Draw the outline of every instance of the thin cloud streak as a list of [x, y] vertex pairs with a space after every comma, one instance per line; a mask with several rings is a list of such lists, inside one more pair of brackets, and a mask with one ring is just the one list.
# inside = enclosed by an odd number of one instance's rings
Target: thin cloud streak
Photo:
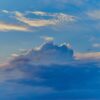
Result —
[[42, 19], [33, 19], [27, 18], [24, 16], [25, 15], [19, 12], [15, 12], [16, 19], [30, 26], [35, 27], [39, 27], [51, 25], [58, 25], [66, 21], [67, 22], [74, 22], [75, 21], [75, 17], [73, 16], [61, 13], [49, 13], [38, 11], [34, 12], [27, 12], [30, 13], [40, 16], [45, 17], [45, 16], [49, 17], [53, 17], [50, 19], [44, 19], [46, 18]]
[[5, 31], [3, 32], [10, 31], [31, 31], [27, 28], [29, 27], [23, 26], [22, 26], [14, 24], [4, 23], [0, 23], [0, 31]]
[[100, 59], [100, 52], [92, 52], [90, 53], [78, 53], [74, 56], [76, 56], [76, 59]]
[[100, 10], [95, 10], [87, 12], [87, 14], [91, 19], [96, 20], [100, 20]]

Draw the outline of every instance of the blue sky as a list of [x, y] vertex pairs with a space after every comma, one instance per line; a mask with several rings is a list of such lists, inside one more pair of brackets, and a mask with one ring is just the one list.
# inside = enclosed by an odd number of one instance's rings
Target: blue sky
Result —
[[[5, 28], [3, 30], [1, 26], [0, 32], [0, 46], [1, 44], [0, 53], [0, 59], [3, 61], [9, 57], [12, 53], [16, 52], [20, 52], [20, 49], [29, 49], [41, 44], [44, 40], [40, 37], [51, 37], [53, 38], [55, 43], [59, 44], [65, 42], [71, 44], [75, 52], [99, 52], [100, 50], [100, 27], [99, 29], [100, 21], [100, 1], [96, 0], [61, 0], [63, 1], [57, 0], [22, 0], [20, 1], [16, 0], [12, 1], [8, 0], [0, 0], [0, 22], [2, 26], [3, 23]], [[31, 21], [35, 21], [33, 20], [37, 21], [32, 23], [40, 24], [41, 23], [45, 23], [47, 24], [41, 25], [30, 25]], [[22, 16], [17, 16], [17, 12], [18, 13], [22, 14]], [[26, 19], [24, 20], [20, 17], [25, 17]], [[16, 27], [12, 28], [10, 28], [14, 25]], [[25, 20], [27, 20], [30, 22], [25, 22]], [[43, 15], [40, 13], [46, 13]], [[54, 24], [53, 21], [57, 21]], [[42, 21], [43, 22], [38, 22], [38, 21]], [[8, 28], [6, 27], [9, 26]]]

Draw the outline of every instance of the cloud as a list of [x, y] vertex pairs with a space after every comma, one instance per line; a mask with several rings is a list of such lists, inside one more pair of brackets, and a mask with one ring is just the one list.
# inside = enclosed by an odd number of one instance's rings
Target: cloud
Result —
[[0, 31], [30, 31], [28, 27], [14, 24], [4, 23], [0, 23]]
[[45, 36], [40, 37], [45, 41], [48, 42], [53, 41], [55, 39], [53, 37]]
[[93, 52], [95, 53], [92, 52], [90, 53], [80, 53], [76, 54], [76, 58], [79, 59], [86, 59], [84, 60], [90, 59], [94, 60], [95, 59], [100, 59], [100, 52]]
[[15, 58], [12, 62], [16, 63], [15, 62], [23, 63], [26, 62], [24, 63], [28, 62], [32, 64], [41, 65], [56, 64], [56, 63], [59, 64], [64, 64], [68, 62], [73, 61], [74, 58], [73, 51], [71, 48], [67, 47], [67, 44], [57, 45], [59, 46], [55, 45], [52, 41], [45, 41], [47, 42], [42, 45], [29, 51], [23, 55], [17, 56], [17, 54]]
[[27, 18], [24, 16], [22, 16], [24, 15], [18, 12], [16, 12], [16, 19], [30, 26], [37, 27], [50, 25], [54, 25], [56, 23], [54, 21], [48, 20], [43, 19], [43, 20], [38, 19], [34, 20], [36, 19], [30, 20], [32, 19]]
[[[40, 28], [41, 27], [52, 26], [52, 27], [61, 25], [65, 23], [67, 24], [72, 23], [76, 21], [76, 17], [65, 13], [60, 13], [60, 12], [58, 13], [54, 12], [54, 13], [39, 11], [26, 11], [22, 13], [23, 12], [16, 11], [0, 10], [0, 13], [3, 15], [7, 16], [9, 19], [9, 21], [8, 22], [2, 21], [6, 23], [1, 23], [1, 27], [2, 26], [0, 30], [5, 31], [12, 31], [10, 30], [17, 31], [30, 31], [31, 33], [33, 27], [34, 28], [38, 28], [36, 27]], [[14, 24], [10, 24], [12, 20], [13, 17]], [[18, 24], [19, 22], [21, 24]], [[32, 14], [32, 18], [31, 16]], [[18, 23], [16, 23], [17, 21]]]
[[94, 43], [93, 46], [95, 48], [100, 48], [100, 44], [98, 43]]
[[94, 11], [89, 11], [87, 14], [89, 17], [95, 20], [100, 20], [100, 10], [92, 10]]
[[[8, 98], [10, 99], [17, 100], [20, 98], [24, 100], [24, 98], [30, 100], [46, 100], [50, 100], [57, 99], [62, 100], [62, 98], [70, 100], [80, 99], [95, 98], [100, 98], [100, 92], [98, 92], [100, 88], [100, 63], [98, 58], [98, 60], [90, 59], [87, 60], [87, 58], [91, 57], [92, 59], [94, 54], [95, 56], [94, 57], [100, 56], [99, 53], [84, 54], [80, 54], [79, 59], [79, 60], [76, 59], [71, 48], [67, 47], [67, 44], [55, 45], [54, 43], [50, 42], [46, 42], [46, 43], [38, 47], [38, 50], [34, 48], [25, 53], [21, 55], [17, 55], [16, 57], [15, 53], [13, 57], [6, 65], [2, 65], [0, 68], [0, 90], [5, 90], [0, 93], [0, 99], [7, 100]], [[85, 60], [81, 59], [83, 56]]]
[[10, 12], [7, 10], [1, 10], [0, 12], [8, 14]]
[[[0, 75], [1, 73], [0, 78], [1, 78], [0, 83], [11, 80], [14, 81], [19, 80], [19, 84], [22, 79], [24, 84], [24, 80], [25, 78], [25, 83], [26, 85], [28, 80], [29, 81], [30, 80], [40, 82], [45, 80], [41, 78], [40, 78], [35, 74], [39, 73], [37, 72], [42, 69], [42, 66], [49, 66], [54, 64], [61, 65], [67, 64], [72, 61], [74, 60], [73, 50], [71, 48], [67, 47], [67, 44], [57, 45], [56, 45], [51, 41], [49, 41], [47, 42], [42, 45], [38, 47], [38, 49], [35, 48], [25, 52], [25, 53], [21, 55], [15, 54], [13, 54], [13, 58], [8, 61], [9, 62], [0, 66]], [[29, 72], [31, 71], [31, 73]], [[30, 82], [29, 84], [31, 84]], [[30, 69], [31, 67], [31, 70]], [[26, 79], [27, 77], [27, 80]]]
[[31, 19], [24, 16], [25, 15], [19, 12], [15, 12], [16, 18], [18, 20], [30, 26], [34, 27], [38, 27], [51, 25], [55, 25], [60, 24], [66, 21], [67, 22], [71, 22], [75, 21], [75, 17], [73, 16], [61, 13], [50, 13], [38, 11], [32, 12], [29, 11], [28, 13], [33, 13], [31, 14], [37, 15], [41, 17], [43, 17], [47, 16], [48, 17], [53, 17], [49, 19], [41, 18], [43, 19], [37, 19], [35, 18]]

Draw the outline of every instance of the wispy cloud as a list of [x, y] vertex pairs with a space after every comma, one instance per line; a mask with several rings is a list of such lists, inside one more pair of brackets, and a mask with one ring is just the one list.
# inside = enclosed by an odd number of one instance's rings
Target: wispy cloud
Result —
[[48, 41], [53, 41], [55, 39], [53, 37], [45, 36], [40, 37], [45, 41], [50, 42]]
[[77, 59], [87, 59], [85, 60], [90, 59], [100, 59], [100, 52], [91, 52], [89, 53], [77, 53], [76, 56]]
[[38, 19], [33, 19], [33, 20], [29, 18], [26, 18], [22, 13], [18, 12], [16, 12], [16, 19], [30, 26], [37, 27], [41, 26], [54, 25], [56, 23], [54, 21], [48, 20], [42, 19], [44, 20]]
[[28, 27], [14, 24], [4, 23], [0, 23], [0, 31], [30, 31], [28, 28]]
[[1, 10], [0, 12], [5, 13], [9, 13], [9, 11], [7, 10]]
[[87, 14], [89, 17], [95, 20], [100, 20], [100, 10], [92, 10], [94, 11], [89, 11]]
[[[23, 12], [16, 11], [0, 10], [0, 13], [5, 14], [6, 14], [7, 17], [10, 17], [11, 23], [12, 21], [12, 17], [14, 21], [15, 20], [14, 26], [13, 24], [5, 24], [7, 22], [4, 21], [2, 22], [6, 22], [4, 23], [1, 23], [0, 26], [1, 26], [0, 29], [2, 31], [8, 31], [12, 30], [19, 31], [30, 31], [29, 28], [31, 29], [33, 27], [39, 27], [50, 26], [54, 26], [66, 23], [68, 24], [72, 22], [76, 21], [76, 17], [68, 14], [62, 13], [58, 12], [60, 13], [51, 13], [39, 11], [26, 11], [22, 13]], [[34, 15], [38, 17], [34, 17], [34, 16], [31, 18], [30, 19], [30, 14]], [[16, 24], [16, 19], [17, 21], [18, 22], [22, 24], [20, 25], [19, 23], [19, 26], [17, 22]]]
[[95, 48], [100, 48], [100, 43], [94, 43], [93, 46]]
[[41, 17], [42, 16], [43, 17], [48, 16], [46, 17], [51, 17], [53, 18], [45, 19], [46, 18], [38, 19], [35, 18], [31, 19], [33, 18], [28, 18], [24, 16], [25, 15], [19, 12], [15, 12], [16, 18], [18, 20], [30, 26], [37, 27], [45, 26], [52, 25], [58, 25], [64, 22], [66, 22], [66, 23], [75, 21], [76, 18], [73, 16], [62, 13], [49, 13], [38, 11], [34, 11], [36, 12], [29, 12], [32, 14], [37, 15]]

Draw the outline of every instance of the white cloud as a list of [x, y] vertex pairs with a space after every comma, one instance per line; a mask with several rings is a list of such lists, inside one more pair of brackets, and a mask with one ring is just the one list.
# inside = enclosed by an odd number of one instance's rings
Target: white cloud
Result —
[[9, 13], [9, 11], [7, 10], [1, 10], [2, 13]]
[[49, 15], [45, 12], [39, 11], [32, 11], [34, 12], [29, 11], [28, 13], [31, 13], [37, 15], [43, 16], [47, 16]]
[[53, 37], [45, 36], [40, 37], [45, 41], [47, 42], [52, 41], [55, 39]]
[[[99, 61], [100, 57], [100, 52], [96, 52], [84, 53], [76, 53], [75, 55], [70, 44], [65, 43], [58, 45], [54, 44], [52, 40], [52, 37], [45, 37], [47, 41], [43, 44], [39, 46], [29, 50], [24, 51], [22, 54], [12, 54], [13, 57], [11, 61], [10, 59], [10, 63], [11, 67], [13, 64], [13, 66], [20, 65], [22, 66], [26, 64], [27, 66], [27, 64], [38, 65], [45, 65], [60, 64], [68, 64], [73, 62], [76, 63], [79, 59], [79, 63], [81, 59], [82, 61], [83, 59], [87, 61], [85, 62], [88, 62], [88, 60], [94, 61], [98, 59]], [[8, 61], [7, 66], [9, 63]]]
[[[28, 51], [27, 49], [24, 53], [20, 54], [12, 54], [13, 58], [5, 65], [14, 66], [24, 66], [28, 64], [33, 65], [46, 65], [59, 64], [57, 65], [62, 64], [67, 64], [81, 62], [82, 64], [83, 60], [87, 62], [88, 62], [88, 60], [92, 62], [97, 61], [100, 59], [100, 52], [83, 53], [76, 53], [75, 55], [70, 44], [62, 43], [64, 44], [59, 45], [55, 45], [53, 42], [53, 41], [45, 41], [47, 42], [42, 45], [32, 49]], [[50, 40], [52, 39], [50, 37], [46, 37], [46, 38], [50, 38]]]
[[18, 54], [15, 53], [10, 56], [14, 57], [18, 57]]
[[28, 63], [39, 65], [37, 64], [41, 65], [56, 64], [63, 64], [67, 63], [71, 61], [73, 61], [74, 57], [73, 56], [73, 50], [71, 48], [67, 47], [67, 44], [63, 44], [58, 46], [52, 43], [54, 42], [51, 41], [47, 41], [47, 42], [39, 47], [37, 48], [39, 49], [33, 49], [22, 55], [17, 56], [17, 54], [13, 61], [12, 62], [16, 63], [14, 62], [21, 63], [25, 63], [30, 62]]

